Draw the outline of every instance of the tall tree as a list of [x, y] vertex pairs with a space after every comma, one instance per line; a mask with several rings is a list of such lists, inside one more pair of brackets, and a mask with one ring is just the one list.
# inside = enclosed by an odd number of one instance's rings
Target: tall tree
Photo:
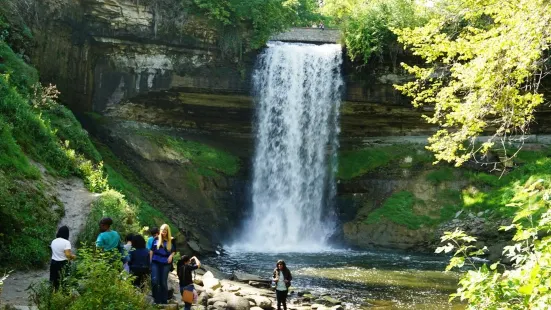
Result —
[[[538, 92], [542, 80], [549, 72], [549, 46], [551, 42], [551, 3], [546, 0], [437, 0], [430, 20], [425, 26], [416, 28], [395, 29], [399, 41], [425, 60], [427, 65], [423, 66], [402, 65], [418, 79], [397, 88], [407, 95], [412, 97], [414, 106], [430, 105], [434, 107], [434, 114], [425, 116], [428, 122], [439, 125], [441, 129], [429, 139], [429, 149], [434, 152], [437, 160], [452, 162], [459, 166], [479, 152], [484, 154], [496, 143], [505, 143], [515, 135], [523, 136], [534, 119], [534, 111], [543, 101], [543, 96]], [[477, 138], [486, 133], [490, 134], [489, 138], [477, 144]]]

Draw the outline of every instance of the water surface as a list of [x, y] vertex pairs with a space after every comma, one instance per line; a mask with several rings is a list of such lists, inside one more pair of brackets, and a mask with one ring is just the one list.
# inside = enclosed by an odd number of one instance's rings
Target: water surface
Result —
[[455, 291], [459, 275], [452, 272], [447, 273], [443, 272], [447, 262], [446, 258], [433, 255], [417, 254], [381, 250], [369, 251], [329, 250], [315, 253], [285, 253], [229, 252], [225, 255], [205, 259], [205, 263], [218, 266], [221, 270], [228, 273], [237, 270], [270, 278], [277, 259], [284, 259], [294, 275], [293, 286], [300, 290], [307, 290], [320, 293], [327, 292], [345, 302], [349, 308], [384, 309], [464, 309], [463, 305], [457, 303], [453, 304], [448, 303], [449, 294]]

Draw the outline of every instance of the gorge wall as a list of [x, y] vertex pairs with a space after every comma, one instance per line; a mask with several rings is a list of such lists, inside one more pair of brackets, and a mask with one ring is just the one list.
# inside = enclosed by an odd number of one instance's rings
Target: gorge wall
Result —
[[[88, 130], [106, 144], [135, 170], [157, 191], [171, 201], [160, 209], [177, 223], [179, 229], [206, 250], [211, 249], [208, 240], [221, 241], [225, 233], [236, 227], [246, 211], [250, 160], [253, 149], [253, 131], [254, 103], [250, 95], [251, 76], [258, 51], [244, 50], [230, 58], [220, 49], [219, 34], [203, 17], [191, 14], [183, 1], [163, 0], [59, 0], [30, 1], [32, 9], [18, 8], [34, 31], [36, 44], [32, 52], [32, 61], [40, 71], [44, 82], [56, 84], [62, 93], [62, 99], [79, 117]], [[407, 99], [394, 90], [392, 85], [406, 79], [398, 64], [407, 55], [397, 55], [398, 59], [374, 59], [367, 65], [359, 67], [347, 58], [342, 69], [346, 85], [341, 112], [341, 130], [340, 139], [342, 151], [365, 147], [365, 137], [429, 135], [435, 128], [419, 118], [423, 112], [412, 108]], [[351, 180], [341, 180], [339, 187], [342, 205], [342, 220], [351, 222], [365, 203], [364, 199], [355, 201], [353, 197], [369, 195], [377, 186], [367, 185], [375, 176], [367, 174]], [[345, 225], [344, 230], [348, 241], [357, 246], [400, 244], [400, 240], [376, 243], [362, 242], [367, 232]], [[391, 193], [405, 186], [402, 175], [385, 176], [384, 193]], [[401, 238], [413, 246], [424, 241], [425, 237], [409, 238], [407, 233]], [[208, 162], [201, 156], [213, 153], [219, 162]], [[544, 122], [540, 122], [536, 129], [542, 132], [549, 131]], [[184, 148], [194, 142], [191, 156]], [[372, 203], [374, 209], [382, 204], [382, 200]]]

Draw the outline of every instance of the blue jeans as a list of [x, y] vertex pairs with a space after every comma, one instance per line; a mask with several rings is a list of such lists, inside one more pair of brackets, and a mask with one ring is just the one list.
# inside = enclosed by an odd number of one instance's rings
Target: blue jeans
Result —
[[162, 263], [153, 261], [151, 265], [151, 271], [152, 293], [153, 297], [156, 304], [167, 304], [168, 294], [168, 275], [170, 271], [170, 264]]

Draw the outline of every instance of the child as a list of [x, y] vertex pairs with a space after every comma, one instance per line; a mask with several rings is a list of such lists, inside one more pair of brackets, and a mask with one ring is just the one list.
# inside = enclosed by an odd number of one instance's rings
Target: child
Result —
[[155, 239], [158, 237], [159, 233], [159, 228], [157, 227], [152, 227], [150, 231], [150, 236], [148, 239], [146, 247], [149, 250], [151, 250], [153, 243], [154, 239]]

